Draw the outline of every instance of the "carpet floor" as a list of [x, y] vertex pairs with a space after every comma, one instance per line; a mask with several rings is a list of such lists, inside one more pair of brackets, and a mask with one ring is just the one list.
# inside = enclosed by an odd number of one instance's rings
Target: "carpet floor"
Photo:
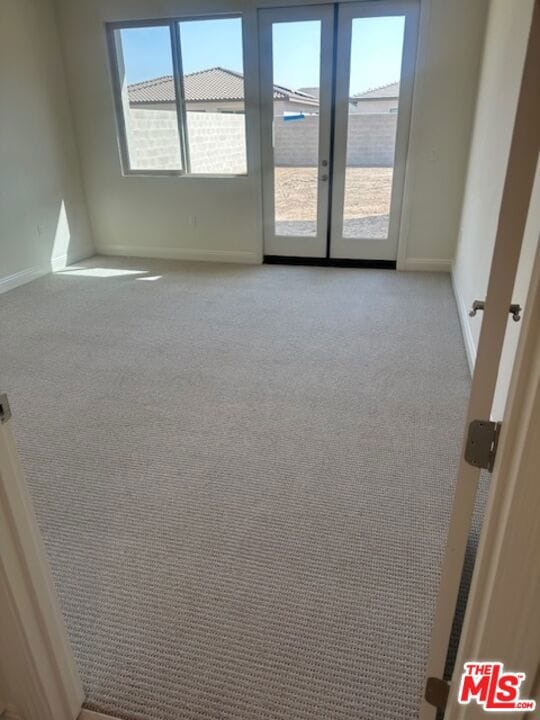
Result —
[[131, 720], [410, 720], [417, 717], [470, 381], [448, 275], [352, 269], [194, 264], [96, 257], [64, 272], [48, 276], [1, 296], [2, 386], [10, 395], [17, 439], [85, 689], [87, 707]]

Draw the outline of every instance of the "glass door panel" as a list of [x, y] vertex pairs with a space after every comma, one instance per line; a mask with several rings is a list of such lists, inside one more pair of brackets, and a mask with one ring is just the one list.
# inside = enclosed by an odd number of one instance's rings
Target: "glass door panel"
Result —
[[269, 255], [335, 259], [396, 261], [414, 75], [418, 10], [417, 0], [367, 0], [357, 2], [259, 10], [263, 194], [264, 254]]
[[[274, 233], [279, 236], [304, 236], [313, 237], [317, 235], [319, 155], [319, 115], [321, 24], [320, 19], [273, 23], [272, 29], [273, 79], [273, 160], [274, 182]], [[302, 79], [311, 83], [301, 89], [292, 90]], [[297, 69], [306, 66], [301, 75]]]
[[343, 219], [343, 237], [348, 238], [384, 239], [388, 237], [391, 195], [399, 101], [404, 25], [404, 16], [385, 17], [353, 18], [352, 23], [348, 102], [346, 162]]
[[309, 257], [326, 257], [329, 203], [328, 199], [330, 150], [332, 75], [333, 6], [321, 6], [260, 10], [261, 78], [264, 241], [265, 255]]
[[331, 258], [395, 261], [397, 254], [413, 84], [418, 16], [418, 3], [408, 0], [368, 0], [364, 2], [339, 4], [338, 17], [334, 136], [330, 254]]

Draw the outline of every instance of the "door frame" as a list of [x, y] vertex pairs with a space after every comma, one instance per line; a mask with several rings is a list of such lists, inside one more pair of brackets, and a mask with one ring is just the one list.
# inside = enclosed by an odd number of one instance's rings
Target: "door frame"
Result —
[[[336, 0], [326, 3], [307, 4], [305, 0], [299, 0], [294, 6], [258, 7], [261, 157], [263, 256], [268, 262], [295, 261], [305, 258], [309, 264], [391, 268], [398, 266], [402, 244], [402, 213], [405, 197], [410, 134], [413, 112], [413, 98], [420, 34], [421, 0]], [[395, 142], [388, 237], [381, 240], [342, 238], [342, 218], [344, 202], [345, 179], [341, 172], [345, 167], [352, 20], [356, 17], [379, 17], [401, 15], [405, 16], [400, 84], [399, 107]], [[273, 22], [321, 19], [321, 52], [319, 154], [318, 173], [328, 175], [328, 184], [319, 180], [318, 190], [317, 237], [279, 236], [275, 234], [274, 221], [273, 99], [272, 94], [272, 38], [268, 28]], [[337, 54], [344, 54], [345, 61], [337, 63]], [[320, 163], [328, 159], [328, 172]], [[357, 246], [361, 241], [365, 244], [360, 254]]]
[[[540, 625], [537, 620], [540, 603], [540, 572], [537, 549], [540, 545], [540, 524], [537, 519], [540, 508], [540, 484], [537, 477], [540, 464], [540, 247], [539, 243], [527, 298], [500, 443], [483, 530], [481, 534], [462, 633], [454, 670], [445, 720], [468, 720], [478, 717], [478, 706], [457, 704], [457, 695], [463, 663], [476, 659], [501, 660], [509, 670], [525, 672], [527, 676], [520, 689], [522, 698], [537, 698], [537, 707], [540, 703], [540, 679], [537, 675], [540, 664]], [[511, 714], [518, 719], [522, 715]]]
[[[399, 255], [401, 223], [410, 133], [419, 31], [420, 3], [416, 0], [362, 0], [353, 2], [338, 3], [337, 26], [337, 53], [343, 60], [337, 65], [335, 83], [335, 112], [333, 150], [331, 221], [329, 231], [329, 254], [332, 259], [342, 259], [372, 261], [390, 261], [396, 263]], [[343, 216], [345, 200], [345, 180], [348, 124], [349, 120], [348, 101], [349, 94], [352, 22], [355, 18], [384, 17], [405, 16], [396, 135], [395, 141], [388, 234], [386, 239], [348, 238], [343, 237]], [[362, 251], [357, 250], [362, 243]]]
[[[467, 413], [461, 457], [448, 532], [446, 550], [441, 570], [438, 598], [434, 617], [426, 677], [443, 678], [444, 669], [480, 474], [480, 469], [469, 465], [463, 458], [470, 421], [490, 418], [516, 273], [534, 184], [540, 146], [540, 21], [540, 0], [535, 0], [530, 32], [521, 83], [492, 259], [481, 330]], [[527, 359], [515, 364], [506, 407], [512, 407], [519, 382], [534, 382], [534, 349], [525, 341], [531, 329], [528, 322], [522, 329], [520, 343]], [[513, 461], [525, 465], [528, 461], [525, 446], [513, 448], [504, 439], [513, 430], [510, 417], [506, 419], [505, 413], [496, 468]], [[488, 528], [493, 507], [498, 505], [504, 487], [494, 479], [490, 488], [488, 504], [483, 527]], [[434, 720], [437, 710], [423, 698], [420, 711], [420, 720]], [[536, 308], [538, 288], [531, 285], [531, 308]], [[462, 636], [460, 646], [468, 642], [467, 636]]]
[[[24, 720], [73, 720], [79, 715], [84, 697], [83, 688], [69, 641], [47, 560], [11, 427], [12, 420], [0, 421], [0, 631], [3, 641], [0, 647], [0, 679], [6, 687], [2, 688], [5, 702], [12, 717], [20, 716]], [[2, 404], [5, 414], [6, 400]]]

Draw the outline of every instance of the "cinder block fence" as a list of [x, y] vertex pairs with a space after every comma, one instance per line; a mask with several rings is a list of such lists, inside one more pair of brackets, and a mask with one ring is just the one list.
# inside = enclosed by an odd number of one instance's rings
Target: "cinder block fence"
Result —
[[[246, 173], [245, 117], [241, 114], [202, 112], [187, 112], [187, 121], [192, 172], [217, 174]], [[176, 113], [172, 110], [131, 107], [127, 128], [132, 169], [176, 169], [180, 167], [180, 159]], [[381, 114], [354, 114], [349, 117], [347, 162], [350, 167], [387, 167], [393, 165], [397, 115], [385, 113]], [[318, 140], [319, 122], [317, 116], [308, 116], [298, 120], [285, 120], [280, 116], [274, 119], [274, 157], [276, 166], [295, 167], [310, 167], [318, 164]]]

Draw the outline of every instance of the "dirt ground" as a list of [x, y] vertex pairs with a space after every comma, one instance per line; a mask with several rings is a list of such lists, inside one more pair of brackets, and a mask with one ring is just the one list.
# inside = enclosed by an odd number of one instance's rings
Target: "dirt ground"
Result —
[[[392, 168], [383, 167], [365, 168], [347, 168], [346, 175], [344, 221], [344, 237], [386, 237], [387, 232], [392, 176]], [[275, 205], [276, 227], [279, 234], [303, 235], [315, 234], [317, 180], [318, 167], [277, 167], [275, 171]]]

